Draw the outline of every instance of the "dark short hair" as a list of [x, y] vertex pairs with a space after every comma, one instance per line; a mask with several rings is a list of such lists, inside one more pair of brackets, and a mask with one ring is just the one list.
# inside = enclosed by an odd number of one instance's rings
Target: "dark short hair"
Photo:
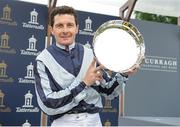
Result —
[[52, 9], [49, 14], [49, 23], [53, 28], [54, 22], [54, 17], [57, 15], [61, 15], [66, 14], [73, 15], [74, 16], [76, 25], [78, 24], [77, 15], [75, 9], [71, 7], [67, 6], [63, 5], [65, 6], [59, 6]]

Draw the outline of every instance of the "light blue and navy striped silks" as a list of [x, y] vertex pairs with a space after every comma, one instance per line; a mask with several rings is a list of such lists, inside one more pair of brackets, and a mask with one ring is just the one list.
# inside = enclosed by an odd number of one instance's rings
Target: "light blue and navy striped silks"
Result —
[[85, 47], [79, 43], [75, 43], [75, 47], [68, 52], [60, 48], [55, 44], [53, 44], [48, 48], [43, 50], [40, 55], [36, 58], [36, 62], [34, 70], [36, 83], [35, 86], [36, 94], [38, 103], [40, 107], [46, 114], [51, 115], [56, 115], [65, 113], [69, 111], [81, 111], [83, 110], [87, 112], [92, 113], [98, 112], [103, 108], [102, 104], [101, 95], [102, 95], [111, 99], [118, 96], [122, 88], [125, 83], [126, 78], [120, 74], [115, 74], [113, 78], [108, 78], [108, 74], [103, 74], [105, 80], [99, 85], [95, 85], [91, 87], [86, 87], [82, 81], [83, 78], [89, 66], [92, 61], [94, 56], [92, 50]]

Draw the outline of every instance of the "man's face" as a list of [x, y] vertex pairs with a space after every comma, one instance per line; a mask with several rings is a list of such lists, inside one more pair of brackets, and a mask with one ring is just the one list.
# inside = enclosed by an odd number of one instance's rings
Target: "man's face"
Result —
[[51, 29], [52, 34], [55, 36], [56, 42], [60, 44], [61, 45], [67, 46], [71, 44], [75, 41], [75, 37], [78, 32], [78, 27], [75, 22], [75, 19], [73, 15], [65, 14], [61, 15], [56, 15], [54, 18], [54, 24], [52, 28]]

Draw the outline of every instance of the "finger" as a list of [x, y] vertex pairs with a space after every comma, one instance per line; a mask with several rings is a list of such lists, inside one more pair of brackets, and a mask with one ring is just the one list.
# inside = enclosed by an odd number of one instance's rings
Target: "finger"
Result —
[[136, 68], [139, 69], [140, 67], [140, 65], [138, 64], [136, 64]]
[[90, 66], [91, 66], [95, 67], [96, 63], [96, 59], [94, 57], [93, 59]]
[[100, 76], [99, 74], [99, 79], [103, 80], [103, 78], [102, 73]]
[[105, 68], [105, 66], [99, 62], [98, 63], [99, 65], [103, 67], [104, 70]]
[[96, 76], [102, 76], [102, 72], [100, 70], [96, 72]]
[[136, 73], [137, 73], [137, 72], [139, 69], [139, 65], [136, 65], [135, 67], [131, 69], [127, 72], [129, 74], [127, 75], [132, 75]]
[[99, 65], [101, 69], [105, 69], [107, 68], [103, 65], [101, 64]]
[[103, 77], [102, 76], [98, 76], [97, 78], [96, 76], [96, 81], [102, 81], [103, 79]]
[[105, 68], [103, 67], [105, 66], [101, 65], [95, 68], [95, 72], [100, 71]]

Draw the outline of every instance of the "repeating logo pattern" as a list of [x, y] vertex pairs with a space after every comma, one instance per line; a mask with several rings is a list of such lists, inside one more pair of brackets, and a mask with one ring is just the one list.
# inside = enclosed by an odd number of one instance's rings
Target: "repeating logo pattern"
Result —
[[13, 21], [12, 16], [12, 11], [11, 7], [7, 4], [3, 7], [2, 13], [2, 17], [0, 19], [0, 24], [8, 25], [13, 26], [17, 26], [17, 25], [16, 21]]
[[22, 127], [31, 127], [31, 125], [29, 121], [27, 120], [26, 119], [25, 123], [22, 124]]
[[30, 28], [40, 30], [44, 30], [44, 26], [39, 24], [38, 21], [38, 11], [37, 13], [36, 9], [32, 9], [34, 10], [30, 12], [30, 20], [27, 22], [23, 22], [22, 25], [24, 28]]
[[5, 97], [4, 99], [5, 95], [1, 89], [0, 90], [0, 112], [11, 112], [11, 109], [7, 106], [4, 104], [4, 101]]
[[84, 20], [86, 21], [83, 23], [85, 23], [84, 28], [82, 31], [80, 28], [79, 33], [81, 35], [85, 35], [94, 36], [94, 33], [92, 29], [92, 24], [93, 22], [90, 17], [86, 17], [88, 18]]
[[117, 107], [113, 107], [112, 104], [112, 100], [109, 99], [105, 97], [104, 99], [105, 99], [104, 105], [103, 112], [117, 112]]
[[14, 79], [13, 78], [8, 76], [7, 73], [7, 69], [8, 65], [6, 64], [4, 60], [3, 59], [1, 63], [0, 61], [0, 84], [2, 82], [6, 83], [10, 83], [14, 82]]
[[38, 51], [36, 47], [37, 47], [37, 40], [33, 34], [28, 40], [28, 48], [25, 49], [27, 50], [23, 50], [22, 48], [21, 53], [21, 55], [28, 55], [35, 56], [39, 55], [41, 51]]
[[19, 83], [27, 84], [31, 84], [29, 83], [34, 84], [35, 84], [34, 75], [34, 67], [32, 63], [32, 61], [30, 64], [26, 66], [26, 76], [23, 77], [25, 78], [19, 78]]
[[109, 119], [107, 119], [104, 124], [104, 127], [111, 127], [111, 121], [110, 123]]
[[39, 112], [39, 108], [38, 107], [34, 107], [32, 104], [32, 100], [33, 96], [30, 91], [29, 89], [28, 91], [24, 96], [24, 105], [21, 107], [16, 107], [16, 112]]
[[6, 32], [4, 32], [0, 37], [0, 53], [14, 54], [16, 54], [16, 50], [10, 47], [10, 37], [8, 33]]

